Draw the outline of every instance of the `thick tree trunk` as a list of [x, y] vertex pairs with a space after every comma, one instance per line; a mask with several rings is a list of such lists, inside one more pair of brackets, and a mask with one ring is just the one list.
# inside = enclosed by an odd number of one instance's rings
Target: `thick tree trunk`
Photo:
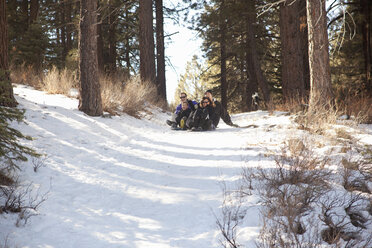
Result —
[[[125, 37], [125, 60], [128, 72], [129, 75], [131, 67], [130, 56], [130, 49], [131, 51], [130, 44], [130, 38], [128, 33], [129, 27], [128, 21], [126, 21], [125, 24], [125, 29], [127, 33]], [[129, 18], [129, 11], [127, 6], [125, 9], [125, 15], [128, 20]]]
[[309, 57], [310, 79], [310, 109], [318, 107], [330, 107], [330, 104], [333, 100], [333, 93], [331, 85], [331, 79], [328, 46], [329, 48], [327, 29], [326, 17], [325, 0], [315, 1], [311, 0], [307, 0], [307, 17], [309, 40]]
[[367, 94], [371, 97], [372, 97], [372, 50], [371, 31], [372, 27], [370, 26], [372, 25], [371, 20], [371, 4], [370, 0], [360, 0], [360, 7], [363, 17], [361, 25], [362, 33], [363, 45], [363, 49], [365, 69], [365, 82], [364, 89]]
[[61, 35], [62, 53], [62, 68], [63, 66], [64, 68], [67, 55], [68, 50], [66, 44], [66, 26], [65, 9], [65, 4], [66, 3], [62, 2], [60, 4], [60, 13], [61, 23], [60, 21], [61, 29]]
[[[252, 72], [249, 73], [250, 77], [250, 83], [257, 84], [262, 92], [265, 103], [268, 104], [270, 101], [270, 94], [268, 84], [263, 74], [260, 64], [256, 43], [255, 38], [255, 31], [254, 27], [256, 24], [256, 9], [253, 1], [248, 1], [247, 26], [247, 43], [248, 47], [247, 56], [249, 56], [246, 61], [250, 61], [251, 65]], [[256, 81], [256, 83], [253, 82]]]
[[73, 26], [72, 19], [72, 5], [71, 0], [65, 2], [65, 6], [66, 6], [65, 10], [66, 24], [66, 43], [67, 51], [70, 51], [72, 48], [72, 30]]
[[155, 66], [154, 41], [153, 30], [153, 19], [152, 4], [152, 0], [140, 0], [139, 3], [139, 25], [140, 23], [139, 32], [140, 64], [140, 70], [141, 80], [150, 82], [154, 84], [156, 79]]
[[305, 73], [303, 61], [303, 53], [301, 39], [300, 20], [299, 9], [300, 1], [293, 2], [288, 0], [280, 5], [280, 31], [282, 59], [282, 87], [284, 100], [288, 101], [292, 99], [297, 100], [302, 99], [305, 95]]
[[15, 107], [17, 104], [13, 94], [13, 90], [10, 79], [9, 75], [8, 54], [8, 36], [7, 23], [6, 4], [6, 0], [0, 0], [0, 106]]
[[[97, 14], [97, 18], [98, 22], [97, 27], [97, 54], [98, 66], [99, 74], [103, 75], [105, 71], [104, 70], [104, 54], [103, 50], [104, 50], [103, 44], [102, 29], [102, 16], [100, 10]], [[98, 0], [98, 9], [100, 9], [99, 2]]]
[[164, 26], [163, 13], [163, 1], [161, 0], [155, 0], [156, 12], [156, 54], [157, 68], [157, 72], [156, 81], [158, 90], [158, 94], [163, 101], [166, 101], [166, 87], [165, 66], [164, 35], [163, 24]]
[[79, 110], [91, 116], [97, 116], [102, 115], [102, 105], [100, 91], [100, 86], [98, 74], [97, 44], [97, 0], [81, 0], [80, 25], [80, 42], [79, 46], [80, 52], [80, 95]]
[[227, 110], [227, 86], [226, 57], [226, 35], [225, 37], [226, 29], [226, 25], [225, 18], [222, 12], [224, 7], [224, 0], [222, 0], [220, 10], [220, 21], [219, 19], [220, 25], [220, 64], [220, 70], [221, 76], [220, 74], [221, 86], [221, 104], [225, 110], [226, 108]]
[[116, 43], [116, 32], [117, 20], [116, 22], [117, 16], [117, 11], [115, 10], [115, 6], [112, 0], [110, 0], [109, 3], [109, 7], [110, 13], [108, 18], [109, 30], [108, 40], [109, 44], [109, 72], [111, 73], [115, 73], [116, 71], [116, 65], [117, 55], [116, 48], [117, 50]]
[[308, 49], [309, 51], [308, 33], [307, 18], [306, 1], [299, 1], [299, 5], [300, 25], [300, 33], [299, 33], [301, 45], [303, 69], [304, 76], [305, 90], [305, 95], [306, 99], [308, 99], [310, 90], [310, 81], [309, 60], [309, 56]]

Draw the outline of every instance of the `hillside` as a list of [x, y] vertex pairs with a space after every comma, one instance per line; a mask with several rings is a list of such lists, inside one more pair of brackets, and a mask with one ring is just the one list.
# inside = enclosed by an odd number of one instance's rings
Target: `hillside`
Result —
[[[127, 115], [107, 117], [90, 117], [77, 110], [78, 101], [61, 95], [50, 95], [19, 84], [14, 90], [21, 108], [27, 109], [25, 123], [13, 124], [24, 133], [33, 137], [33, 141], [22, 141], [47, 156], [38, 170], [34, 172], [35, 161], [22, 164], [21, 181], [26, 185], [33, 183], [33, 195], [46, 196], [47, 200], [40, 205], [37, 216], [30, 217], [26, 224], [16, 227], [17, 216], [13, 214], [0, 214], [0, 244], [5, 243], [10, 247], [122, 247], [135, 248], [178, 247], [183, 248], [220, 247], [220, 233], [216, 224], [216, 216], [220, 218], [224, 187], [233, 188], [237, 186], [243, 167], [274, 166], [275, 160], [266, 154], [270, 151], [278, 151], [283, 142], [291, 138], [306, 135], [305, 131], [298, 129], [291, 116], [278, 112], [272, 114], [262, 111], [233, 115], [231, 120], [241, 126], [256, 125], [250, 128], [233, 128], [222, 123], [216, 131], [204, 132], [171, 131], [164, 121], [171, 116], [156, 109], [144, 114], [140, 120]], [[250, 197], [239, 241], [249, 247], [254, 247], [260, 229], [259, 204], [256, 197]], [[372, 145], [372, 129], [370, 124], [354, 134], [361, 143]], [[325, 142], [322, 150], [327, 150], [330, 144]]]

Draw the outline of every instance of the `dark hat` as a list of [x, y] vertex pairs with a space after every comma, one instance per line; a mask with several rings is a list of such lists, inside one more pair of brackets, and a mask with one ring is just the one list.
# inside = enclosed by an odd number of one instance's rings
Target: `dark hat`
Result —
[[208, 90], [204, 93], [209, 93], [213, 94], [212, 91], [213, 90], [208, 89], [210, 90]]

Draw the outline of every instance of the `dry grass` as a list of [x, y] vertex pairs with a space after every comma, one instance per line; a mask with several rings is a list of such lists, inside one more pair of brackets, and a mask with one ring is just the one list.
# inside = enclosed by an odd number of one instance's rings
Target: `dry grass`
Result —
[[349, 100], [345, 106], [345, 113], [350, 116], [354, 116], [358, 121], [359, 123], [372, 124], [372, 98], [370, 97], [357, 97], [350, 100]]
[[14, 83], [19, 84], [28, 85], [36, 89], [41, 89], [43, 84], [43, 75], [39, 72], [38, 72], [31, 66], [25, 66], [13, 67], [13, 65], [10, 69], [10, 73], [11, 81]]
[[[163, 109], [168, 109], [167, 102], [159, 101], [156, 86], [148, 82], [141, 82], [138, 76], [130, 78], [126, 75], [122, 73], [118, 73], [113, 75], [100, 77], [102, 103], [104, 111], [108, 112], [115, 115], [121, 112], [123, 112], [135, 117], [139, 118], [142, 111], [146, 111], [146, 107], [151, 105], [159, 107]], [[36, 72], [32, 67], [21, 66], [16, 68], [11, 68], [11, 77], [13, 83], [23, 84], [31, 86], [37, 89], [43, 90], [51, 94], [63, 94], [67, 96], [71, 96], [70, 90], [75, 88], [75, 89], [79, 88], [79, 80], [77, 75], [77, 71], [73, 71], [66, 69], [60, 70], [54, 66], [44, 74], [40, 72]]]
[[122, 81], [120, 78], [104, 77], [101, 80], [101, 90], [102, 102], [104, 111], [106, 111], [112, 114], [116, 114], [121, 111], [138, 118], [140, 117], [139, 113], [145, 110], [147, 106], [153, 105], [162, 107], [161, 103], [157, 102], [158, 100], [156, 86], [148, 82], [141, 82], [139, 77], [133, 77], [126, 81]]
[[270, 113], [276, 111], [283, 111], [288, 112], [292, 114], [296, 114], [296, 113], [305, 111], [307, 109], [308, 105], [306, 99], [300, 98], [295, 98], [285, 101], [276, 99], [272, 99], [269, 104], [268, 106], [268, 110]]
[[44, 77], [42, 89], [47, 92], [51, 94], [63, 94], [69, 96], [71, 88], [76, 88], [78, 85], [77, 73], [66, 69], [60, 70], [59, 71], [56, 67], [52, 67], [46, 74]]

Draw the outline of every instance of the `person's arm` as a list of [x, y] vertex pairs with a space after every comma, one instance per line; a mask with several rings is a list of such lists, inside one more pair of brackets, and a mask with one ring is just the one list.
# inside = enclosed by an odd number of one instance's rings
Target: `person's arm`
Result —
[[180, 104], [179, 104], [176, 109], [175, 114], [178, 114], [182, 109], [182, 105]]

